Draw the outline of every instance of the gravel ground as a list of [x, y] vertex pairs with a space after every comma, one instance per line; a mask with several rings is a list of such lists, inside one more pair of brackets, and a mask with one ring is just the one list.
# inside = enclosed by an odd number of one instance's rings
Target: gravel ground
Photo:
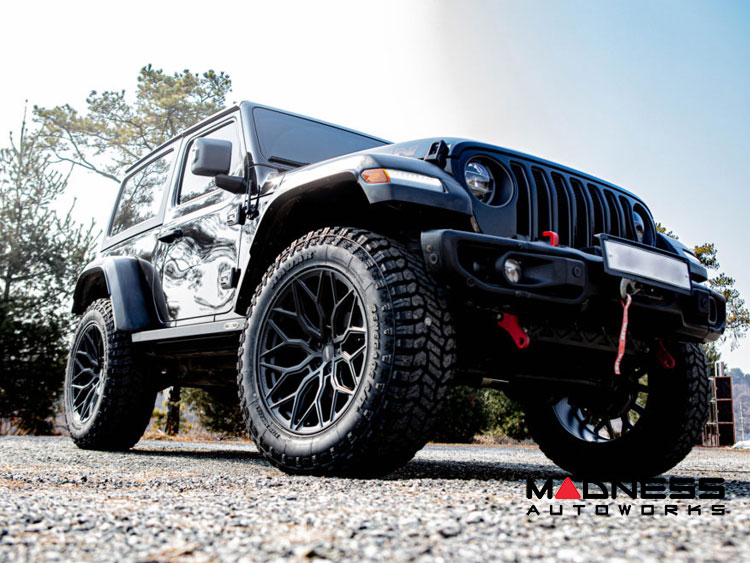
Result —
[[[750, 450], [696, 449], [673, 473], [685, 477], [721, 477], [727, 480], [727, 498], [723, 501], [662, 501], [626, 500], [634, 506], [630, 517], [616, 513], [614, 501], [534, 501], [541, 515], [526, 515], [532, 502], [525, 498], [526, 477], [554, 478], [556, 487], [565, 476], [534, 447], [429, 446], [408, 466], [384, 480], [354, 480], [286, 476], [267, 464], [249, 443], [143, 442], [127, 454], [88, 452], [76, 449], [69, 440], [56, 438], [0, 438], [0, 561], [32, 560], [103, 561], [219, 561], [293, 559], [438, 560], [606, 560], [750, 561]], [[710, 514], [710, 504], [722, 502], [728, 511], [723, 517]], [[611, 506], [610, 516], [595, 515], [595, 502]], [[641, 516], [642, 505], [655, 505], [656, 515]], [[687, 515], [687, 505], [702, 505], [702, 514]], [[664, 514], [665, 504], [677, 504], [678, 515]], [[564, 508], [563, 516], [550, 516], [549, 506]], [[579, 516], [572, 505], [585, 504]]]

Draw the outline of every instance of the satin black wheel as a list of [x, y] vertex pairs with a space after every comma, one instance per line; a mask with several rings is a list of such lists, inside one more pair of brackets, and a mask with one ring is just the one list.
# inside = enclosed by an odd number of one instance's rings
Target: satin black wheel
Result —
[[83, 424], [89, 420], [95, 412], [102, 394], [103, 374], [105, 370], [104, 339], [100, 328], [95, 322], [91, 322], [79, 333], [71, 353], [71, 364], [70, 391], [68, 395], [70, 403], [68, 407], [76, 423]]
[[296, 274], [281, 288], [262, 323], [261, 345], [256, 368], [261, 399], [276, 421], [288, 431], [304, 435], [316, 433], [329, 427], [340, 418], [352, 402], [366, 366], [369, 334], [362, 297], [344, 274], [328, 267], [313, 267]]
[[647, 407], [649, 389], [648, 384], [648, 375], [635, 374], [617, 391], [610, 394], [600, 404], [593, 404], [589, 401], [582, 403], [570, 397], [564, 397], [554, 404], [553, 411], [559, 423], [569, 434], [582, 441], [600, 443], [619, 439], [636, 428]]

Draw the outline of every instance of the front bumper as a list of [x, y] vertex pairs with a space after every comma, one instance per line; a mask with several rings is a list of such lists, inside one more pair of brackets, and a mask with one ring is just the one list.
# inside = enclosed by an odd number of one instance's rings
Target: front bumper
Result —
[[[573, 317], [583, 316], [596, 322], [598, 315], [607, 320], [601, 326], [621, 317], [619, 290], [622, 278], [606, 273], [599, 246], [585, 252], [570, 248], [454, 230], [433, 230], [422, 233], [421, 244], [427, 267], [435, 277], [448, 285], [453, 293], [463, 294], [471, 302], [521, 314], [526, 313], [547, 319], [554, 317], [569, 323]], [[643, 284], [640, 292], [634, 296], [631, 311], [633, 330], [641, 335], [697, 342], [715, 341], [723, 333], [726, 317], [724, 296], [693, 281], [691, 290], [685, 293]], [[511, 258], [522, 264], [524, 275], [519, 283], [511, 284], [503, 273], [503, 263]]]

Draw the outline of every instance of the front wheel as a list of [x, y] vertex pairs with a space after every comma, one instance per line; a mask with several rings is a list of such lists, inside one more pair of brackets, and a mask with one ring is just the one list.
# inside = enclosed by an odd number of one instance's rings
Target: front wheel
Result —
[[562, 468], [581, 478], [611, 479], [649, 478], [669, 470], [682, 460], [699, 440], [706, 420], [711, 394], [704, 354], [697, 344], [678, 344], [671, 349], [676, 365], [668, 370], [655, 360], [642, 360], [639, 364], [630, 366], [615, 390], [597, 395], [572, 395], [558, 398], [551, 404], [529, 404], [526, 409], [527, 421], [531, 436], [549, 458]]
[[446, 307], [435, 284], [426, 271], [422, 259], [397, 242], [368, 231], [343, 228], [327, 228], [304, 235], [279, 256], [266, 273], [253, 298], [239, 352], [239, 387], [241, 403], [247, 426], [260, 450], [275, 466], [292, 473], [382, 475], [407, 462], [428, 440], [452, 374], [454, 359], [453, 329]]

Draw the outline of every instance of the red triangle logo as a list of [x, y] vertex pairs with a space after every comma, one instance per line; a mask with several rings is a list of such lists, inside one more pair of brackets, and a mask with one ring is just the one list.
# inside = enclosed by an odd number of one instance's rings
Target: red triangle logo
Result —
[[560, 487], [555, 495], [555, 499], [569, 499], [576, 500], [582, 498], [579, 492], [570, 478], [566, 478]]

